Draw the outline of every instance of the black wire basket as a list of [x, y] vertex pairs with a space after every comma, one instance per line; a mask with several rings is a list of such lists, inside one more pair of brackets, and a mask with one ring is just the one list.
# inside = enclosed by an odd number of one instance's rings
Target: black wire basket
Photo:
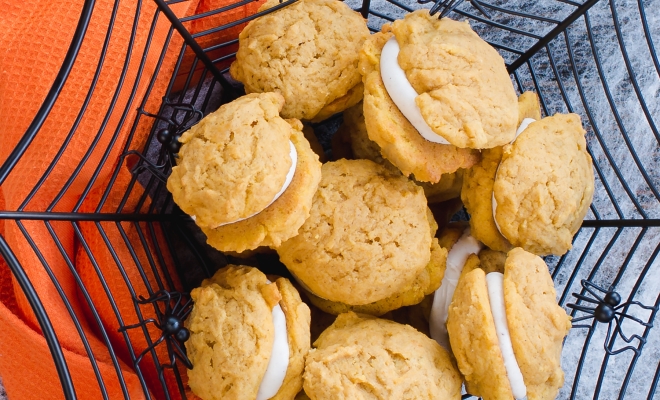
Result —
[[[517, 92], [532, 91], [538, 93], [544, 115], [570, 111], [581, 115], [595, 169], [596, 187], [593, 204], [567, 255], [546, 258], [558, 295], [558, 302], [573, 316], [574, 326], [565, 341], [562, 362], [566, 377], [558, 398], [612, 398], [655, 399], [660, 376], [660, 334], [652, 329], [660, 303], [660, 206], [660, 63], [653, 44], [660, 39], [659, 21], [649, 17], [659, 12], [660, 0], [519, 1], [394, 0], [346, 0], [367, 19], [372, 32], [418, 8], [427, 7], [440, 17], [469, 20], [474, 29], [503, 55]], [[126, 106], [138, 109], [132, 129], [113, 172], [100, 191], [121, 190], [122, 200], [109, 205], [103, 195], [94, 208], [83, 210], [79, 204], [64, 210], [55, 206], [70, 187], [66, 185], [47, 208], [26, 207], [67, 147], [87, 109], [83, 106], [67, 138], [45, 174], [19, 208], [0, 210], [0, 221], [16, 225], [31, 244], [25, 223], [36, 221], [49, 229], [53, 243], [61, 248], [62, 239], [52, 225], [63, 221], [72, 225], [80, 253], [93, 260], [100, 256], [81, 230], [88, 224], [97, 230], [113, 262], [112, 267], [125, 277], [129, 268], [136, 268], [147, 291], [138, 292], [125, 280], [130, 299], [117, 299], [99, 266], [93, 262], [100, 287], [88, 288], [65, 251], [61, 254], [73, 274], [81, 302], [89, 308], [94, 330], [108, 348], [123, 395], [129, 396], [118, 359], [123, 359], [136, 371], [146, 398], [186, 398], [185, 368], [190, 365], [182, 345], [186, 337], [180, 326], [191, 308], [186, 293], [233, 258], [211, 249], [192, 221], [174, 205], [165, 183], [178, 148], [172, 139], [222, 104], [241, 95], [243, 89], [229, 78], [227, 73], [237, 39], [209, 44], [220, 33], [241, 27], [243, 23], [296, 1], [289, 0], [268, 11], [230, 18], [221, 26], [202, 25], [219, 14], [229, 15], [252, 0], [230, 1], [222, 8], [181, 16], [174, 11], [183, 0], [154, 0], [157, 6], [153, 15], [141, 16], [150, 26], [144, 52], [153, 42], [163, 49], [153, 74], [120, 75], [125, 87], [145, 80], [151, 89], [158, 78], [168, 80], [165, 96], [156, 98], [148, 89], [144, 97]], [[37, 136], [49, 134], [41, 129], [68, 78], [82, 44], [96, 2], [86, 0], [71, 45], [48, 94], [24, 135], [0, 167], [0, 189]], [[49, 347], [66, 399], [77, 398], [75, 385], [45, 305], [6, 238], [0, 234], [0, 253], [31, 307]], [[116, 312], [115, 333], [98, 315], [99, 296], [115, 310], [118, 302], [131, 301], [135, 307], [134, 324], [125, 323], [126, 316]], [[329, 150], [329, 139], [342, 117], [336, 116], [314, 128], [323, 146]], [[287, 275], [286, 270], [271, 256], [257, 256], [257, 265], [266, 272]], [[92, 142], [71, 179], [78, 174], [94, 151], [107, 152], [115, 143]], [[100, 393], [110, 399], [93, 351], [86, 345], [91, 367], [97, 374]], [[163, 78], [160, 64], [172, 48], [176, 56], [175, 70]], [[132, 256], [132, 266], [126, 265], [108, 229], [115, 230], [125, 251]], [[151, 127], [145, 144], [133, 140], [133, 131], [143, 123]], [[150, 367], [157, 372], [161, 388], [148, 387], [143, 371]], [[109, 337], [120, 332], [129, 351], [125, 355]], [[169, 26], [164, 40], [153, 39], [156, 24]], [[144, 349], [131, 345], [134, 335], [144, 335]], [[35, 244], [32, 249], [48, 272], [49, 264]], [[131, 196], [139, 197], [130, 211], [123, 207]], [[116, 13], [111, 16], [105, 44], [112, 34]], [[88, 194], [99, 175], [94, 173], [83, 194]], [[74, 326], [81, 327], [79, 316], [69, 308]], [[131, 180], [119, 180], [120, 171], [129, 169]], [[136, 22], [141, 6], [152, 0], [137, 0]], [[108, 47], [104, 46], [97, 61], [102, 65]], [[89, 343], [85, 332], [77, 329], [81, 342]], [[59, 291], [61, 302], [71, 304], [64, 291]], [[96, 80], [84, 88], [92, 96]], [[53, 286], [60, 288], [57, 276], [50, 273]], [[132, 34], [126, 48], [131, 49], [136, 39]], [[114, 97], [109, 108], [121, 107]], [[194, 22], [203, 27], [191, 34]], [[150, 102], [160, 105], [149, 112]], [[148, 308], [153, 317], [143, 315]]]

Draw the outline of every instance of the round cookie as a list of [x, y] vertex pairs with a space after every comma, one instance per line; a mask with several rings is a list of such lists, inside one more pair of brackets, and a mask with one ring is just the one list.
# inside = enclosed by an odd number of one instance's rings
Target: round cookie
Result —
[[302, 124], [296, 120], [286, 120], [293, 129], [290, 139], [297, 151], [297, 165], [292, 181], [282, 195], [263, 211], [248, 219], [219, 227], [214, 229], [201, 228], [207, 237], [207, 243], [217, 249], [223, 251], [232, 251], [241, 252], [262, 246], [277, 247], [284, 241], [296, 235], [309, 215], [314, 195], [321, 177], [321, 165], [316, 154], [312, 151], [302, 132]]
[[[393, 171], [400, 172], [395, 166], [382, 156], [379, 145], [372, 141], [369, 137], [367, 132], [362, 103], [358, 104], [346, 110], [343, 115], [343, 125], [339, 128], [345, 130], [350, 138], [350, 144], [353, 156], [357, 159], [368, 159], [384, 166]], [[423, 188], [429, 204], [439, 203], [460, 196], [464, 169], [460, 169], [455, 172], [443, 174], [438, 183], [420, 182], [411, 177], [414, 182]]]
[[461, 399], [461, 378], [448, 353], [435, 342], [413, 328], [390, 321], [351, 313], [339, 315], [334, 324], [327, 329], [314, 344], [315, 349], [311, 350], [307, 358], [304, 376], [304, 390], [311, 399], [318, 400], [343, 398], [348, 399], [366, 398], [377, 399]]
[[[554, 399], [563, 383], [563, 372], [560, 365], [562, 342], [571, 326], [570, 317], [556, 304], [555, 289], [546, 265], [541, 258], [516, 247], [507, 254], [502, 285], [504, 306], [511, 345], [526, 388], [528, 399]], [[460, 370], [465, 377], [467, 390], [470, 394], [487, 399], [513, 398], [512, 390], [499, 341], [492, 312], [485, 272], [480, 268], [473, 268], [461, 276], [450, 307], [447, 325], [452, 349]]]
[[383, 83], [380, 72], [380, 57], [383, 46], [392, 36], [390, 25], [384, 25], [382, 32], [371, 35], [365, 42], [360, 54], [360, 71], [364, 85], [364, 93], [363, 108], [368, 137], [377, 144], [383, 156], [400, 170], [406, 176], [414, 175], [415, 179], [425, 182], [438, 183], [444, 174], [452, 173], [461, 168], [467, 168], [479, 161], [479, 153], [471, 149], [461, 149], [456, 146], [433, 143], [425, 140], [400, 111], [390, 97]]
[[572, 238], [579, 229], [593, 198], [594, 186], [594, 176], [591, 158], [588, 153], [583, 129], [578, 114], [557, 114], [532, 123], [511, 145], [506, 145], [493, 187], [493, 194], [497, 204], [494, 215], [502, 233], [512, 244], [538, 255], [562, 255], [572, 247]]
[[446, 263], [447, 250], [439, 246], [435, 237], [431, 248], [431, 259], [425, 268], [416, 278], [413, 282], [398, 293], [389, 296], [383, 299], [368, 304], [360, 305], [351, 305], [336, 301], [330, 301], [319, 297], [310, 292], [306, 293], [313, 304], [320, 309], [327, 313], [337, 315], [351, 311], [356, 313], [367, 314], [375, 316], [381, 316], [389, 311], [396, 310], [402, 307], [414, 305], [420, 303], [428, 295], [432, 293], [439, 287], [443, 277]]
[[[366, 23], [362, 16], [338, 0], [301, 0], [286, 7], [251, 21], [239, 35], [239, 48], [230, 70], [232, 77], [244, 84], [246, 92], [279, 92], [287, 99], [281, 114], [287, 118], [320, 121], [357, 103], [362, 97], [362, 87], [358, 70], [358, 52], [369, 33]], [[278, 0], [268, 0], [258, 11], [263, 11], [279, 4]]]
[[403, 290], [414, 282], [430, 261], [432, 240], [426, 201], [422, 189], [404, 177], [368, 160], [340, 160], [322, 165], [322, 178], [312, 204], [310, 216], [299, 230], [299, 234], [283, 243], [277, 250], [281, 260], [292, 273], [313, 292], [319, 297], [352, 305], [364, 305], [384, 299]]
[[179, 140], [182, 144], [177, 165], [173, 167], [166, 185], [176, 204], [185, 212], [194, 217], [197, 225], [201, 227], [214, 227], [244, 218], [259, 212], [268, 206], [282, 188], [292, 164], [289, 139], [295, 129], [278, 115], [284, 104], [283, 96], [274, 93], [248, 95], [223, 105], [216, 111], [208, 115], [182, 135]]
[[392, 30], [400, 47], [398, 62], [418, 95], [415, 100], [423, 118], [433, 131], [457, 147], [481, 149], [504, 145], [514, 139], [518, 117], [517, 98], [503, 59], [495, 49], [483, 40], [472, 30], [467, 22], [459, 22], [430, 15], [427, 10], [417, 10], [392, 23]]
[[212, 278], [204, 280], [201, 286], [190, 293], [195, 304], [186, 324], [191, 333], [190, 339], [185, 343], [188, 356], [194, 367], [188, 371], [188, 384], [195, 394], [205, 400], [220, 399], [256, 398], [263, 378], [268, 368], [275, 337], [272, 309], [278, 304], [284, 314], [289, 352], [288, 366], [280, 388], [272, 399], [293, 399], [302, 387], [302, 376], [305, 358], [310, 347], [310, 310], [302, 301], [298, 293], [288, 280], [280, 278], [271, 284], [263, 273], [252, 267], [228, 265], [217, 272]]

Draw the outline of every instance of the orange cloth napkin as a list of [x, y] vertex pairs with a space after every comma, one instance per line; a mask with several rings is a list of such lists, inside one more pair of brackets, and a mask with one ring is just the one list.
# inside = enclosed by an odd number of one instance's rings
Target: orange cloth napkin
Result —
[[[124, 397], [109, 351], [98, 335], [99, 330], [76, 283], [72, 267], [80, 274], [115, 351], [128, 394], [132, 398], [145, 398], [144, 392], [132, 365], [126, 341], [118, 331], [119, 322], [98, 277], [97, 265], [117, 306], [124, 325], [138, 323], [135, 306], [124, 279], [96, 223], [82, 222], [76, 225], [89, 247], [93, 261], [79, 241], [73, 224], [69, 222], [20, 221], [0, 220], [0, 232], [20, 262], [41, 300], [59, 340], [79, 399], [101, 399], [101, 392], [92, 365], [68, 310], [44, 267], [44, 262], [56, 277], [88, 341], [109, 398], [115, 399]], [[138, 108], [147, 95], [146, 110], [155, 114], [171, 78], [183, 41], [175, 32], [161, 67], [157, 65], [171, 25], [164, 15], [159, 14], [153, 37], [143, 58], [156, 7], [154, 2], [147, 0], [141, 2], [132, 50], [122, 87], [118, 86], [134, 25], [138, 0], [118, 1], [117, 14], [99, 79], [86, 110], [69, 144], [46, 180], [27, 205], [26, 211], [45, 211], [72, 176], [88, 149], [98, 140], [92, 153], [53, 210], [69, 213], [80, 199], [97, 168], [102, 165], [93, 187], [82, 203], [81, 212], [94, 212], [120, 159], [120, 155], [129, 137]], [[0, 148], [0, 165], [4, 162], [29, 125], [55, 79], [70, 43], [83, 6], [83, 0], [0, 0], [0, 129], [3, 133]], [[52, 110], [35, 139], [0, 188], [0, 210], [17, 210], [48, 168], [69, 132], [85, 100], [100, 57], [115, 1], [97, 0], [85, 38], [71, 73]], [[10, 399], [58, 399], [64, 397], [50, 352], [31, 308], [5, 262], [0, 256], [0, 324], [3, 328], [0, 338], [0, 375]], [[132, 255], [116, 223], [104, 222], [99, 224], [117, 255], [136, 294], [148, 296], [147, 285], [159, 290], [145, 248], [137, 234], [138, 226], [146, 233], [146, 224], [120, 223], [137, 254]], [[255, 2], [209, 18], [196, 29], [207, 29], [254, 14], [261, 2]], [[191, 0], [171, 5], [177, 16], [181, 17], [228, 5], [228, 0]], [[123, 164], [103, 208], [103, 212], [115, 212], [132, 176]], [[154, 398], [164, 398], [164, 391], [152, 360], [146, 356], [139, 367]], [[156, 261], [154, 266], [161, 276], [166, 269], [175, 277], [165, 244], [161, 242], [158, 225], [154, 225], [158, 244], [147, 240], [146, 248], [151, 254], [162, 253], [164, 265]], [[153, 121], [143, 116], [132, 135], [130, 148], [142, 150]], [[147, 347], [142, 330], [128, 330], [132, 350], [138, 354]], [[136, 183], [122, 212], [133, 212], [143, 189]], [[171, 370], [166, 370], [164, 382], [173, 398], [179, 398], [176, 380]], [[237, 36], [240, 27], [214, 36], [205, 46]], [[160, 363], [169, 362], [165, 344], [156, 348]], [[153, 306], [141, 306], [144, 319], [154, 317]], [[148, 272], [145, 282], [138, 272], [137, 262]], [[157, 329], [149, 327], [152, 341], [161, 336]], [[115, 107], [109, 112], [111, 102], [117, 91]], [[157, 77], [151, 89], [148, 84], [156, 73]], [[140, 67], [143, 75], [135, 82]]]

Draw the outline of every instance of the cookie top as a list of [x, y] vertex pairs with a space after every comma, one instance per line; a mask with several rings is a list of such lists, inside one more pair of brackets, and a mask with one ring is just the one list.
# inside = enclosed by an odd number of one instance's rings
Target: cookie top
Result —
[[377, 301], [399, 292], [414, 281], [430, 260], [432, 238], [427, 212], [426, 200], [421, 189], [406, 178], [368, 160], [340, 160], [322, 165], [322, 178], [313, 200], [310, 216], [299, 230], [299, 234], [283, 243], [277, 250], [282, 262], [317, 295], [326, 299], [353, 305], [362, 305]]
[[264, 209], [282, 188], [292, 164], [289, 139], [293, 130], [290, 124], [278, 115], [285, 101], [281, 95], [273, 93], [247, 95], [222, 106], [184, 133], [179, 140], [182, 144], [179, 154], [179, 160], [167, 181], [167, 187], [177, 205], [186, 213], [194, 217], [199, 227], [213, 227], [247, 217]]
[[390, 321], [351, 313], [339, 315], [334, 324], [327, 329], [314, 344], [316, 348], [310, 352], [307, 358], [304, 376], [304, 390], [311, 398], [318, 399], [357, 398], [392, 399], [460, 399], [462, 380], [448, 353], [435, 342], [413, 328]]
[[383, 83], [380, 72], [380, 56], [384, 45], [392, 35], [390, 25], [385, 25], [382, 32], [370, 36], [365, 42], [360, 54], [360, 72], [363, 76], [364, 90], [363, 108], [367, 132], [370, 139], [378, 145], [383, 156], [400, 170], [406, 176], [413, 174], [418, 181], [435, 183], [439, 181], [444, 173], [452, 173], [461, 168], [468, 168], [479, 160], [479, 155], [477, 151], [469, 149], [461, 149], [455, 146], [433, 143], [425, 140], [406, 118], [392, 101]]
[[298, 230], [309, 215], [313, 197], [321, 177], [321, 164], [302, 133], [302, 124], [297, 120], [286, 120], [292, 126], [292, 133], [290, 139], [297, 151], [297, 165], [292, 181], [282, 195], [265, 209], [258, 214], [245, 220], [214, 228], [201, 228], [207, 238], [207, 243], [218, 250], [241, 252], [263, 246], [276, 248], [284, 241], [296, 235]]
[[571, 328], [570, 318], [557, 303], [554, 285], [546, 264], [541, 258], [519, 248], [509, 251], [505, 264], [504, 281], [504, 300], [514, 353], [527, 387], [528, 398], [541, 399], [554, 399], [563, 384], [564, 376], [560, 363], [563, 339]]
[[[239, 35], [239, 48], [230, 70], [232, 77], [244, 83], [246, 92], [280, 92], [286, 100], [282, 113], [283, 117], [311, 120], [321, 113], [331, 115], [355, 104], [362, 98], [361, 90], [350, 90], [360, 83], [360, 75], [357, 69], [358, 61], [357, 54], [369, 32], [364, 18], [341, 1], [333, 0], [301, 0], [284, 8], [251, 21]], [[278, 0], [270, 0], [260, 7], [260, 12], [279, 4]]]
[[192, 290], [191, 296], [195, 304], [186, 324], [192, 335], [185, 344], [188, 356], [193, 365], [193, 369], [188, 371], [189, 385], [195, 394], [205, 399], [239, 398], [243, 395], [255, 398], [269, 362], [274, 339], [274, 329], [271, 309], [279, 300], [279, 294], [275, 284], [269, 284], [265, 275], [254, 268], [235, 266], [231, 265], [218, 271], [212, 279], [204, 281], [201, 287]]
[[497, 202], [495, 217], [504, 236], [514, 245], [538, 255], [562, 255], [570, 249], [573, 236], [578, 230], [592, 200], [594, 189], [594, 176], [591, 158], [587, 151], [585, 133], [577, 114], [557, 114], [533, 123], [510, 145], [506, 145], [493, 187], [494, 195]]
[[204, 280], [201, 286], [190, 293], [195, 305], [186, 324], [191, 333], [190, 339], [185, 343], [188, 355], [194, 367], [188, 371], [189, 385], [195, 394], [206, 400], [211, 399], [243, 398], [247, 396], [255, 398], [269, 363], [274, 337], [272, 310], [278, 303], [285, 315], [289, 348], [289, 362], [282, 386], [273, 399], [290, 399], [302, 388], [302, 373], [304, 366], [304, 359], [310, 347], [310, 311], [289, 281], [280, 277], [272, 284], [263, 273], [252, 267], [229, 265], [216, 272], [212, 278]]
[[460, 22], [429, 15], [428, 10], [417, 10], [392, 23], [392, 29], [400, 48], [398, 63], [405, 73], [410, 83], [419, 95], [415, 100], [424, 119], [433, 131], [457, 147], [482, 149], [504, 145], [514, 139], [518, 117], [517, 98], [503, 59], [495, 49], [483, 40], [472, 30], [467, 22]]
[[[368, 159], [380, 164], [393, 171], [401, 172], [395, 166], [382, 156], [379, 145], [372, 141], [369, 137], [367, 132], [362, 103], [358, 104], [346, 110], [343, 115], [344, 119], [342, 126], [347, 132], [350, 137], [350, 143], [353, 155], [358, 159]], [[415, 183], [422, 187], [429, 203], [437, 203], [454, 198], [459, 197], [462, 185], [463, 169], [460, 169], [455, 172], [443, 174], [437, 183], [421, 182], [414, 179]]]
[[311, 302], [320, 309], [327, 313], [337, 315], [351, 311], [362, 314], [367, 314], [375, 316], [381, 316], [389, 311], [396, 310], [402, 307], [414, 305], [419, 303], [428, 295], [434, 292], [440, 285], [444, 276], [446, 266], [447, 254], [447, 249], [443, 248], [438, 245], [438, 240], [434, 237], [431, 249], [431, 260], [424, 269], [411, 284], [405, 287], [402, 291], [375, 302], [363, 305], [349, 305], [342, 302], [334, 302], [320, 298], [312, 293], [307, 293]]

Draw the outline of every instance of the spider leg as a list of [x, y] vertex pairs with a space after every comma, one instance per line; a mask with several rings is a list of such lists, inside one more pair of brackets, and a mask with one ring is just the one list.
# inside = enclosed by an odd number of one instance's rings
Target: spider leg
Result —
[[647, 306], [637, 301], [630, 301], [625, 303], [618, 305], [620, 306], [615, 307], [615, 310], [617, 310], [623, 307], [628, 306], [635, 305], [647, 310], [657, 310], [657, 307], [651, 306]]
[[175, 122], [168, 118], [162, 117], [162, 116], [150, 113], [141, 109], [140, 110], [137, 110], [144, 115], [154, 118], [158, 120], [166, 122], [171, 125], [176, 126], [178, 125]]
[[177, 350], [171, 353], [182, 362], [187, 369], [192, 369], [193, 367], [192, 363], [191, 362], [187, 356], [185, 351], [184, 350], [176, 340], [172, 340], [171, 342], [170, 340], [172, 347]]
[[619, 318], [615, 317], [614, 319], [616, 323], [618, 331], [618, 332], [621, 337], [626, 343], [630, 343], [635, 339], [639, 340], [640, 344], [643, 345], [646, 341], [646, 339], [636, 334], [632, 335], [631, 337], [627, 337], [623, 332]]
[[567, 304], [567, 307], [569, 307], [575, 310], [580, 311], [581, 311], [592, 314], [594, 313], [594, 308], [571, 303], [572, 304]]
[[581, 282], [584, 289], [588, 292], [596, 299], [600, 302], [603, 302], [603, 299], [590, 288], [593, 288], [603, 293], [607, 293], [607, 291], [600, 287], [588, 281], [584, 280], [581, 281]]
[[117, 330], [120, 332], [123, 332], [129, 329], [131, 329], [146, 325], [148, 323], [154, 323], [154, 325], [158, 326], [158, 322], [154, 319], [153, 318], [149, 318], [139, 323], [131, 325], [121, 327]]
[[588, 315], [581, 317], [573, 319], [572, 320], [571, 322], [579, 322], [584, 320], [591, 319], [594, 317], [592, 312], [591, 315]]
[[584, 295], [577, 293], [573, 293], [572, 295], [580, 300], [591, 303], [596, 304], [600, 303], [599, 302]]
[[444, 8], [439, 17], [442, 18], [459, 6], [464, 0], [450, 0], [448, 1], [444, 1], [431, 7], [430, 12], [429, 10], [430, 15], [436, 14], [440, 9]]
[[619, 316], [621, 318], [627, 318], [636, 322], [646, 327], [652, 327], [653, 325], [652, 323], [648, 323], [641, 320], [633, 316], [625, 314], [621, 312], [615, 312], [615, 314]]
[[139, 364], [144, 356], [158, 345], [167, 337], [164, 333], [157, 341], [153, 343], [149, 346], [136, 358], [135, 363], [135, 364]]

